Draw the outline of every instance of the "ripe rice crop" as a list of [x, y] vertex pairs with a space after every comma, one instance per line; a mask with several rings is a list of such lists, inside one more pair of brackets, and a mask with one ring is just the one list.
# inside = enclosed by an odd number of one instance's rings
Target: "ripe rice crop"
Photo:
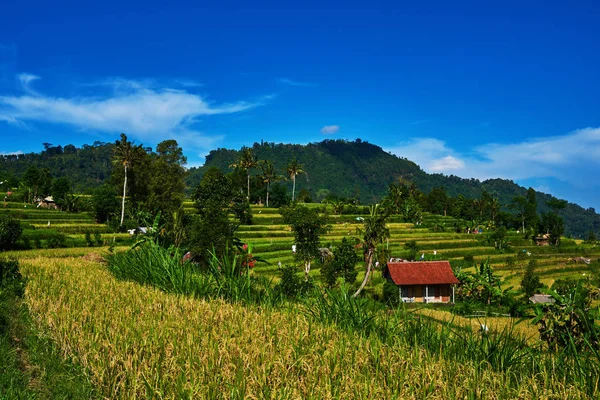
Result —
[[[486, 362], [471, 362], [463, 354], [468, 348], [453, 355], [435, 351], [435, 340], [427, 338], [443, 334], [428, 330], [427, 325], [415, 323], [406, 331], [407, 337], [389, 337], [382, 341], [378, 335], [351, 329], [342, 331], [335, 323], [322, 323], [307, 314], [290, 309], [263, 309], [226, 303], [218, 300], [211, 302], [165, 293], [157, 289], [114, 279], [102, 265], [80, 259], [50, 259], [41, 257], [23, 261], [23, 270], [29, 281], [26, 296], [32, 316], [41, 330], [56, 343], [63, 355], [82, 365], [99, 391], [107, 398], [131, 398], [152, 397], [173, 399], [186, 398], [424, 398], [587, 398], [581, 387], [554, 375], [547, 364], [531, 366], [538, 373], [524, 374], [505, 365], [503, 373], [493, 371]], [[508, 360], [519, 361], [498, 346], [487, 349]]]

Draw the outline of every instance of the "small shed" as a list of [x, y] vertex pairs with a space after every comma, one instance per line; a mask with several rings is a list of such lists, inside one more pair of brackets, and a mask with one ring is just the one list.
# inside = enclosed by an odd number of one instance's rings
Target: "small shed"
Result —
[[550, 295], [546, 294], [534, 294], [529, 298], [530, 302], [534, 304], [555, 303], [555, 299]]
[[38, 201], [38, 203], [37, 207], [39, 208], [54, 209], [58, 210], [58, 207], [54, 200], [53, 200], [52, 196], [48, 196], [48, 197], [42, 199]]
[[455, 276], [448, 261], [428, 261], [426, 262], [391, 262], [387, 264], [388, 272], [388, 278], [392, 280], [399, 288], [399, 296], [403, 302], [444, 303], [454, 302], [454, 285], [460, 283]]
[[544, 234], [536, 237], [534, 239], [535, 244], [539, 246], [549, 246], [550, 242], [550, 235], [548, 234]]

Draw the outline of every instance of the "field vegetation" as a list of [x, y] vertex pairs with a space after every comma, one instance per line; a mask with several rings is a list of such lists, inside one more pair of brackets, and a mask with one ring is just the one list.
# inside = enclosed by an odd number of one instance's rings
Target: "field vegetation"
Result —
[[[41, 208], [25, 200], [35, 192], [44, 193], [44, 184], [24, 188], [0, 210], [0, 351], [3, 361], [0, 382], [0, 398], [445, 398], [598, 398], [600, 379], [598, 300], [600, 248], [592, 233], [584, 242], [562, 237], [562, 202], [551, 202], [549, 212], [539, 216], [533, 190], [504, 208], [490, 193], [458, 205], [439, 190], [425, 196], [405, 180], [393, 183], [381, 203], [369, 207], [331, 195], [323, 203], [311, 203], [304, 191], [295, 189], [296, 202], [276, 183], [284, 175], [300, 182], [305, 167], [293, 158], [281, 176], [247, 149], [228, 175], [217, 169], [208, 170], [188, 201], [183, 198], [182, 152], [171, 140], [158, 146], [156, 152], [141, 151], [122, 135], [114, 165], [114, 184], [128, 195], [117, 200], [114, 187], [104, 187], [88, 197], [63, 193], [64, 211]], [[396, 286], [384, 277], [388, 259], [449, 260], [460, 283], [456, 288], [457, 304], [402, 304]], [[548, 293], [555, 303], [532, 306], [527, 298], [534, 293]], [[173, 194], [158, 193], [158, 179], [169, 179]], [[268, 187], [270, 207], [251, 201]], [[259, 169], [266, 175], [263, 188], [253, 185]], [[160, 170], [164, 175], [150, 178], [149, 174]]]

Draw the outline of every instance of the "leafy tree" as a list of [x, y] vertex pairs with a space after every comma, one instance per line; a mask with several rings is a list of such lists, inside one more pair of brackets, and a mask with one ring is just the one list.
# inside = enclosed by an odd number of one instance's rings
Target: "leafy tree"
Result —
[[278, 183], [272, 186], [271, 192], [270, 205], [273, 207], [280, 208], [290, 204], [291, 199], [286, 190], [284, 186]]
[[581, 281], [567, 293], [563, 295], [551, 292], [555, 302], [534, 305], [535, 315], [533, 322], [539, 325], [540, 338], [546, 342], [550, 350], [557, 351], [564, 349], [579, 351], [586, 348], [595, 352], [600, 342], [600, 329], [596, 323], [598, 316], [598, 310], [591, 307], [591, 299], [589, 295], [589, 291]]
[[377, 204], [370, 207], [370, 214], [363, 218], [363, 228], [356, 228], [362, 244], [366, 268], [365, 278], [353, 297], [357, 297], [365, 286], [369, 278], [372, 267], [373, 259], [377, 245], [383, 243], [386, 238], [389, 238], [389, 230], [386, 225], [388, 217], [387, 211], [378, 204]]
[[272, 183], [276, 182], [281, 179], [281, 176], [277, 174], [273, 163], [268, 160], [264, 160], [260, 165], [262, 172], [262, 177], [261, 175], [263, 181], [266, 185], [266, 207], [269, 207], [269, 201], [270, 187]]
[[135, 146], [129, 141], [124, 133], [121, 133], [119, 141], [116, 141], [115, 145], [113, 161], [114, 164], [122, 166], [124, 171], [123, 189], [120, 224], [122, 226], [124, 221], [125, 211], [125, 201], [127, 193], [127, 188], [128, 168], [140, 160], [139, 151], [142, 150], [141, 145]]
[[289, 298], [295, 298], [305, 294], [313, 288], [313, 285], [311, 281], [302, 280], [296, 272], [296, 267], [287, 265], [280, 268], [281, 274], [280, 282], [275, 286], [275, 290]]
[[488, 234], [488, 240], [489, 244], [494, 245], [494, 248], [498, 250], [502, 250], [507, 247], [509, 236], [508, 238], [507, 229], [503, 226], [502, 226], [495, 229]]
[[148, 196], [146, 202], [146, 209], [153, 215], [161, 214], [166, 227], [170, 231], [173, 227], [173, 213], [182, 208], [184, 199], [185, 179], [186, 173], [184, 166], [187, 160], [183, 153], [182, 149], [175, 140], [167, 140], [158, 144], [156, 148], [156, 153], [151, 156], [151, 165], [152, 175], [148, 180]]
[[335, 285], [338, 277], [343, 277], [346, 283], [352, 284], [356, 281], [357, 273], [355, 267], [359, 259], [352, 243], [347, 238], [343, 238], [341, 244], [333, 250], [333, 257], [329, 260], [326, 261], [321, 269], [321, 274], [324, 279], [326, 285], [331, 288]]
[[561, 238], [564, 232], [564, 222], [562, 218], [556, 212], [552, 211], [547, 213], [542, 213], [541, 232], [544, 232], [550, 236], [549, 240], [552, 245], [559, 246]]
[[414, 240], [410, 240], [405, 243], [404, 246], [409, 252], [407, 258], [408, 260], [412, 261], [416, 260], [418, 251], [419, 251], [419, 248], [416, 241]]
[[119, 203], [117, 199], [117, 194], [113, 187], [106, 184], [95, 190], [91, 199], [93, 212], [94, 212], [96, 222], [101, 223], [105, 223], [118, 213]]
[[68, 178], [64, 177], [61, 177], [54, 180], [52, 184], [51, 194], [55, 202], [60, 208], [64, 210], [66, 209], [67, 197], [71, 191], [71, 184]]
[[250, 204], [248, 200], [241, 193], [237, 192], [232, 196], [231, 210], [241, 224], [248, 225], [252, 225], [252, 214]]
[[9, 215], [1, 214], [0, 217], [0, 250], [4, 250], [11, 249], [18, 240], [22, 233], [22, 229], [18, 220], [15, 219]]
[[540, 281], [539, 275], [536, 274], [535, 270], [537, 263], [535, 259], [531, 259], [523, 275], [521, 282], [521, 288], [528, 298], [532, 296], [536, 293], [539, 288], [543, 287]]
[[233, 194], [230, 182], [221, 171], [216, 168], [211, 168], [207, 172], [198, 186], [195, 190], [193, 196], [199, 217], [193, 227], [190, 239], [191, 243], [191, 248], [199, 260], [208, 263], [210, 255], [209, 252], [214, 251], [217, 256], [223, 255], [227, 248], [228, 243], [232, 243], [235, 228], [230, 222], [227, 215]]
[[504, 291], [501, 288], [501, 278], [495, 274], [488, 260], [480, 264], [475, 273], [470, 273], [461, 271], [456, 275], [461, 284], [458, 286], [457, 297], [462, 300], [471, 301], [489, 305], [501, 303], [505, 296], [508, 289]]
[[327, 229], [326, 220], [326, 216], [320, 216], [317, 209], [310, 209], [304, 206], [296, 205], [289, 207], [285, 207], [280, 210], [286, 224], [290, 225], [294, 236], [294, 241], [296, 248], [295, 259], [304, 263], [305, 280], [308, 280], [312, 260], [319, 256], [320, 240], [320, 236], [326, 233]]
[[433, 189], [427, 196], [427, 202], [428, 210], [433, 213], [446, 216], [450, 203], [449, 199], [444, 188], [443, 187], [439, 187]]
[[527, 206], [527, 199], [523, 196], [515, 196], [509, 206], [509, 208], [516, 211], [517, 215], [521, 222], [522, 228], [522, 233], [525, 234], [525, 226]]
[[535, 230], [538, 224], [539, 219], [537, 213], [538, 203], [537, 205], [536, 193], [534, 189], [530, 187], [527, 191], [526, 195], [527, 203], [525, 211], [525, 225], [529, 227], [529, 229], [533, 229]]
[[295, 195], [296, 177], [298, 175], [304, 173], [303, 166], [303, 165], [298, 163], [297, 159], [294, 157], [288, 164], [286, 168], [286, 172], [289, 177], [293, 180], [292, 201], [296, 200], [295, 199]]
[[251, 148], [243, 147], [242, 152], [240, 159], [235, 163], [231, 165], [231, 167], [240, 168], [246, 171], [247, 177], [247, 200], [250, 201], [250, 180], [251, 170], [259, 165], [257, 160], [253, 153]]
[[595, 244], [596, 244], [597, 240], [597, 237], [594, 231], [589, 231], [588, 234], [586, 241], [586, 243]]

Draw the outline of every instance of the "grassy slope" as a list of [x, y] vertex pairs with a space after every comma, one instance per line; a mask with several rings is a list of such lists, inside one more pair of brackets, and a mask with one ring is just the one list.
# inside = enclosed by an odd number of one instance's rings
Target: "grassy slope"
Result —
[[116, 280], [100, 265], [79, 259], [52, 259], [38, 258], [24, 261], [24, 272], [29, 279], [27, 302], [45, 334], [88, 370], [94, 383], [103, 396], [111, 398], [155, 397], [168, 398], [420, 398], [462, 398], [467, 396], [490, 398], [586, 398], [576, 387], [541, 376], [514, 377], [511, 373], [502, 374], [468, 363], [449, 363], [438, 355], [420, 349], [397, 345], [389, 346], [373, 336], [365, 337], [315, 322], [296, 310], [262, 310], [215, 301], [207, 302], [167, 294], [155, 289]]
[[34, 326], [27, 308], [17, 296], [10, 290], [0, 288], [0, 361], [0, 399], [89, 399], [97, 397], [94, 389], [81, 368], [64, 359], [57, 347], [49, 339], [39, 335]]

